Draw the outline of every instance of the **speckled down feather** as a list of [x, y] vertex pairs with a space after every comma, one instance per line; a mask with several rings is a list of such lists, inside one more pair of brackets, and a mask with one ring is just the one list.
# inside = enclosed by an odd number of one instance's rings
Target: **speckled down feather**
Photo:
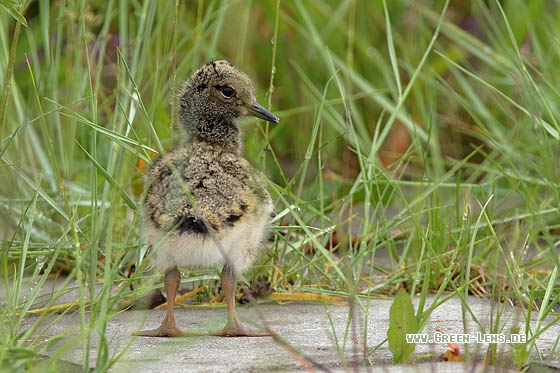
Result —
[[[195, 73], [182, 89], [179, 99], [180, 121], [186, 133], [186, 139], [167, 154], [157, 159], [146, 175], [147, 194], [143, 209], [144, 231], [147, 240], [154, 250], [154, 266], [163, 272], [176, 265], [183, 268], [210, 267], [228, 264], [237, 273], [244, 271], [254, 260], [263, 242], [265, 228], [272, 210], [272, 203], [261, 174], [252, 167], [242, 154], [239, 130], [235, 121], [237, 117], [247, 114], [247, 106], [255, 102], [253, 89], [249, 78], [226, 61], [217, 61], [208, 64]], [[220, 95], [219, 88], [228, 85], [235, 89], [236, 96], [231, 99]]]

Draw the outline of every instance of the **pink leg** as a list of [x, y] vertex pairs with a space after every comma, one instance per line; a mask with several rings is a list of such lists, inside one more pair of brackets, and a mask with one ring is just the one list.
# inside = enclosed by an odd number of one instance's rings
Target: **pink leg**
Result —
[[159, 328], [151, 330], [147, 330], [133, 333], [135, 335], [139, 336], [162, 337], [168, 337], [183, 336], [188, 334], [180, 329], [176, 324], [174, 316], [174, 307], [177, 291], [180, 285], [180, 274], [179, 270], [176, 266], [165, 273], [164, 282], [167, 294], [167, 313], [162, 323]]
[[236, 337], [240, 336], [255, 337], [270, 336], [270, 333], [253, 331], [247, 330], [242, 327], [239, 321], [235, 308], [235, 292], [237, 283], [235, 274], [227, 264], [223, 268], [221, 275], [222, 287], [225, 296], [227, 308], [227, 322], [223, 330], [217, 333], [216, 335], [230, 337]]

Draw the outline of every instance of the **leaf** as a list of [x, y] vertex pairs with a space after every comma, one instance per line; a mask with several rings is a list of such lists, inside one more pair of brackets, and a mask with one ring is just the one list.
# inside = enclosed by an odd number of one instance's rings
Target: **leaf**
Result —
[[20, 10], [22, 9], [18, 1], [12, 0], [3, 0], [1, 1], [0, 2], [0, 9], [4, 10], [7, 13], [12, 17], [18, 22], [22, 24], [25, 27], [27, 27], [27, 22]]
[[96, 169], [100, 171], [108, 182], [117, 190], [127, 205], [134, 211], [138, 211], [138, 208], [136, 204], [127, 193], [120, 185], [116, 179], [111, 175], [107, 171], [81, 144], [77, 143], [77, 144], [94, 165]]
[[410, 296], [402, 288], [397, 294], [390, 309], [389, 328], [387, 334], [388, 338], [389, 348], [393, 355], [393, 364], [404, 363], [415, 349], [415, 343], [407, 343], [406, 335], [418, 332], [418, 320], [415, 315], [413, 305]]

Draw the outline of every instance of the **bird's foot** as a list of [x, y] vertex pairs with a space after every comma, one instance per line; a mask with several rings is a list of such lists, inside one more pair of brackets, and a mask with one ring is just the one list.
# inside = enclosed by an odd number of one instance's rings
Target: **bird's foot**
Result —
[[172, 337], [195, 336], [206, 336], [210, 334], [206, 332], [184, 331], [176, 326], [162, 324], [159, 328], [155, 329], [135, 332], [132, 334], [136, 336], [157, 337]]
[[272, 336], [276, 335], [276, 333], [265, 331], [248, 330], [240, 326], [234, 327], [227, 327], [221, 330], [211, 333], [211, 335], [225, 337], [265, 337]]

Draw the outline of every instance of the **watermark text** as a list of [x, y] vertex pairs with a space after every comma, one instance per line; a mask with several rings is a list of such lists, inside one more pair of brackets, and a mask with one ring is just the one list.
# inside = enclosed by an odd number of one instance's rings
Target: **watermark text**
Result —
[[406, 337], [407, 343], [423, 344], [430, 343], [493, 343], [499, 344], [508, 343], [526, 343], [526, 334], [512, 334], [508, 335], [502, 334], [484, 334], [479, 332], [474, 335], [468, 334], [445, 334], [437, 332], [432, 335], [426, 334], [407, 334]]

